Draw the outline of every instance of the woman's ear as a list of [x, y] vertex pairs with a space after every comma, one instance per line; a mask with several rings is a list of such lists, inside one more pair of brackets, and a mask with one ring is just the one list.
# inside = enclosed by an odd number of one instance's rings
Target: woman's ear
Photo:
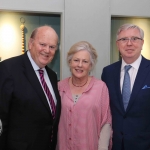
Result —
[[71, 63], [71, 60], [69, 60], [68, 64], [70, 67]]

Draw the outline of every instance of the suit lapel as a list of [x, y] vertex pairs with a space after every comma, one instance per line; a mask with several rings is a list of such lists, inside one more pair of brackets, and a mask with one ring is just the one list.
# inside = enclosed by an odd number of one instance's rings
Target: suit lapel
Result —
[[55, 78], [51, 72], [48, 68], [47, 66], [45, 67], [48, 75], [53, 88], [56, 98], [57, 100], [58, 96], [57, 98], [58, 93], [57, 84], [56, 85], [56, 80], [53, 79]]
[[56, 121], [56, 117], [59, 116], [59, 115], [60, 111], [59, 113], [60, 109], [60, 103], [59, 105], [60, 99], [57, 86], [56, 80], [53, 79], [57, 77], [53, 76], [53, 73], [49, 70], [47, 66], [45, 67], [50, 80], [51, 84], [53, 88], [54, 93], [56, 97], [57, 102], [56, 106], [56, 110], [55, 119]]
[[26, 52], [23, 56], [24, 69], [24, 73], [27, 78], [29, 81], [31, 85], [36, 92], [39, 97], [39, 100], [43, 101], [42, 102], [45, 106], [48, 111], [49, 112], [51, 113], [47, 100], [42, 88], [40, 83], [34, 70], [27, 55], [27, 54]]
[[150, 68], [150, 61], [147, 60], [143, 57], [142, 56], [142, 60], [137, 74], [134, 84], [131, 95], [130, 99], [126, 112], [130, 109], [139, 93], [143, 86], [143, 82], [145, 81], [146, 77], [147, 76], [149, 71], [150, 71], [149, 66]]
[[120, 61], [116, 64], [113, 75], [114, 79], [115, 84], [114, 82], [115, 86], [112, 88], [115, 88], [118, 99], [118, 100], [120, 107], [117, 108], [121, 108], [121, 111], [124, 111], [124, 107], [123, 104], [121, 91], [120, 86], [120, 77], [121, 67], [122, 61]]

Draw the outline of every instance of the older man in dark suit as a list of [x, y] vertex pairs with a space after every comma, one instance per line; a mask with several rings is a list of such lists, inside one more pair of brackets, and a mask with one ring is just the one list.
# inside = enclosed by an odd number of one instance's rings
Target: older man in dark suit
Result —
[[141, 51], [143, 46], [144, 40], [144, 34], [143, 30], [139, 27], [135, 25], [131, 24], [123, 24], [119, 29], [117, 33], [117, 38], [116, 43], [119, 50], [121, 54], [122, 60], [108, 66], [103, 69], [102, 79], [107, 85], [109, 90], [110, 100], [110, 104], [112, 115], [113, 139], [113, 150], [150, 150], [150, 61], [141, 56]]
[[57, 77], [55, 73], [49, 68], [46, 65], [51, 62], [57, 49], [58, 37], [55, 31], [52, 27], [48, 26], [42, 26], [34, 30], [28, 43], [29, 49], [25, 54], [6, 60], [0, 63], [0, 120], [1, 124], [0, 145], [0, 150], [55, 150], [57, 139], [57, 134], [58, 124], [60, 116], [60, 110], [61, 106], [59, 93], [57, 87]]

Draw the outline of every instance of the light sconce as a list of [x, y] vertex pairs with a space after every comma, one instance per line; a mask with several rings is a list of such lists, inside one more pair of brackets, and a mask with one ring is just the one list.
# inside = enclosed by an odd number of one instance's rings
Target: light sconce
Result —
[[24, 46], [24, 31], [25, 27], [24, 22], [25, 24], [25, 20], [22, 16], [20, 19], [21, 24], [22, 23], [20, 27], [20, 28], [22, 31], [22, 53], [23, 55], [25, 51]]

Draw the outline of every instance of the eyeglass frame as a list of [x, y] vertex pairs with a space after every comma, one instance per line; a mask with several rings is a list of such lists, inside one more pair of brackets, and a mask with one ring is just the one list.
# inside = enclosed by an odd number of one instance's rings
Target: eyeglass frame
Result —
[[130, 39], [130, 42], [135, 43], [136, 43], [137, 40], [144, 40], [142, 38], [131, 36], [133, 37], [129, 38], [126, 37], [118, 39], [117, 41], [122, 41], [120, 42], [125, 43], [129, 42]]

